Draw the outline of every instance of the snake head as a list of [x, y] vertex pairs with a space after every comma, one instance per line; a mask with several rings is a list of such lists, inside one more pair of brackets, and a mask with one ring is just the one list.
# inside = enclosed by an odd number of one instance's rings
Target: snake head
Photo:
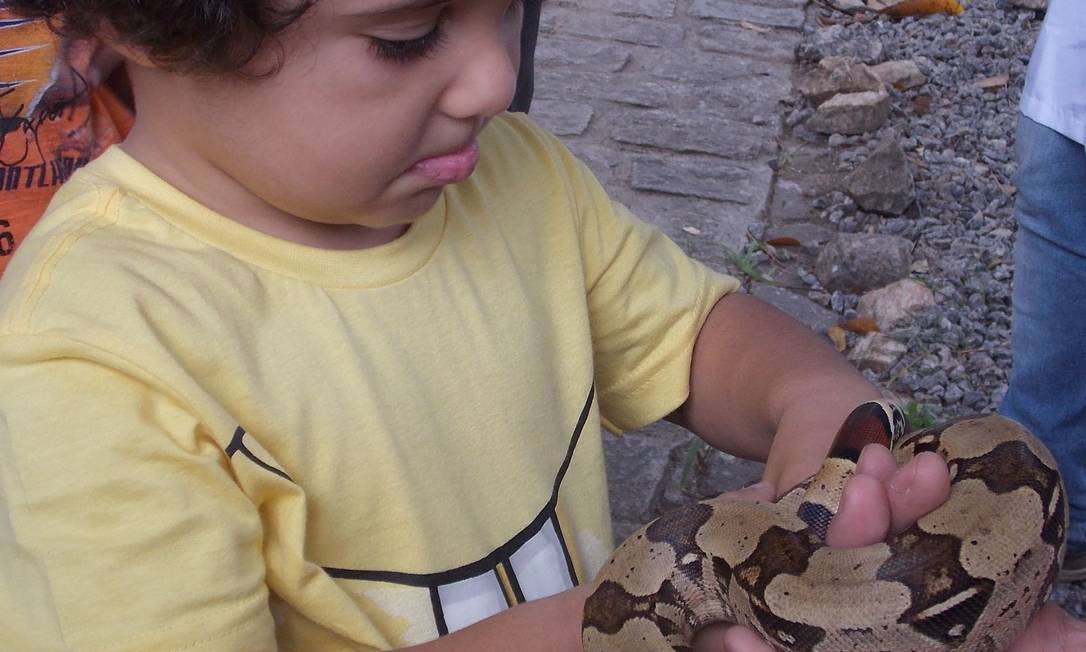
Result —
[[856, 407], [846, 418], [838, 432], [830, 451], [830, 457], [841, 458], [856, 462], [865, 445], [876, 442], [889, 448], [906, 432], [906, 417], [902, 409], [895, 404], [884, 400], [866, 402]]

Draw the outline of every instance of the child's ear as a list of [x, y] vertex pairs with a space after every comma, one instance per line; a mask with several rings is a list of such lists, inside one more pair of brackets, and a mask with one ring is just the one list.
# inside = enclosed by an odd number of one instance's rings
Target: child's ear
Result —
[[115, 52], [129, 62], [142, 67], [153, 68], [159, 67], [150, 57], [145, 49], [123, 41], [113, 26], [103, 20], [96, 32], [97, 38], [104, 45]]

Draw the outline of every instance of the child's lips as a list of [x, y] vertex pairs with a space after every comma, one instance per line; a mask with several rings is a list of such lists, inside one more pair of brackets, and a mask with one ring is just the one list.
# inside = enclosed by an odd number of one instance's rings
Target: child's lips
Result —
[[442, 184], [450, 184], [465, 180], [472, 174], [480, 156], [478, 143], [473, 141], [463, 148], [440, 155], [423, 159], [415, 163], [409, 171], [432, 181]]

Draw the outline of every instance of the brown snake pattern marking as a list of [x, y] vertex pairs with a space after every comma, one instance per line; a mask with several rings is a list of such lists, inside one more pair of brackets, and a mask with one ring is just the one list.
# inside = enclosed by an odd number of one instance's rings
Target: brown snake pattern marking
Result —
[[[851, 469], [848, 461], [830, 460], [817, 475], [773, 503], [739, 503], [720, 498], [703, 501], [660, 517], [627, 539], [600, 573], [585, 607], [582, 634], [585, 652], [689, 651], [694, 632], [713, 622], [741, 623], [757, 629], [778, 649], [805, 652], [881, 651], [924, 652], [951, 650], [994, 652], [1005, 648], [1019, 634], [1048, 595], [1063, 556], [1068, 509], [1056, 463], [1044, 445], [1016, 423], [995, 415], [951, 421], [904, 437], [892, 446], [899, 465], [922, 451], [932, 451], [946, 459], [952, 475], [949, 501], [885, 543], [850, 549], [831, 549], [824, 544], [824, 527], [805, 522], [796, 512], [832, 514]], [[892, 420], [898, 408], [879, 402], [856, 409], [878, 407]]]

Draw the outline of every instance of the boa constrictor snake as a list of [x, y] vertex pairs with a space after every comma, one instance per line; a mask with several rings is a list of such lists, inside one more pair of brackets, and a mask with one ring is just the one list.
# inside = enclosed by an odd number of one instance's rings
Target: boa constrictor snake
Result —
[[862, 445], [887, 434], [904, 435], [905, 418], [898, 407], [881, 401], [862, 404], [845, 420], [829, 458], [817, 474], [773, 503], [745, 503], [719, 498], [703, 501], [657, 518], [627, 539], [602, 569], [584, 609], [582, 636], [585, 652], [689, 651], [691, 638], [701, 627], [718, 621], [752, 626], [778, 649], [808, 652], [870, 651], [931, 652], [945, 650], [998, 651], [1010, 644], [1046, 599], [1064, 554], [1067, 506], [1055, 460], [1041, 442], [1015, 422], [995, 415], [955, 420], [898, 438], [891, 446], [899, 465], [922, 451], [935, 451], [947, 461], [952, 478], [949, 501], [885, 543], [837, 550], [825, 545], [825, 533]]

